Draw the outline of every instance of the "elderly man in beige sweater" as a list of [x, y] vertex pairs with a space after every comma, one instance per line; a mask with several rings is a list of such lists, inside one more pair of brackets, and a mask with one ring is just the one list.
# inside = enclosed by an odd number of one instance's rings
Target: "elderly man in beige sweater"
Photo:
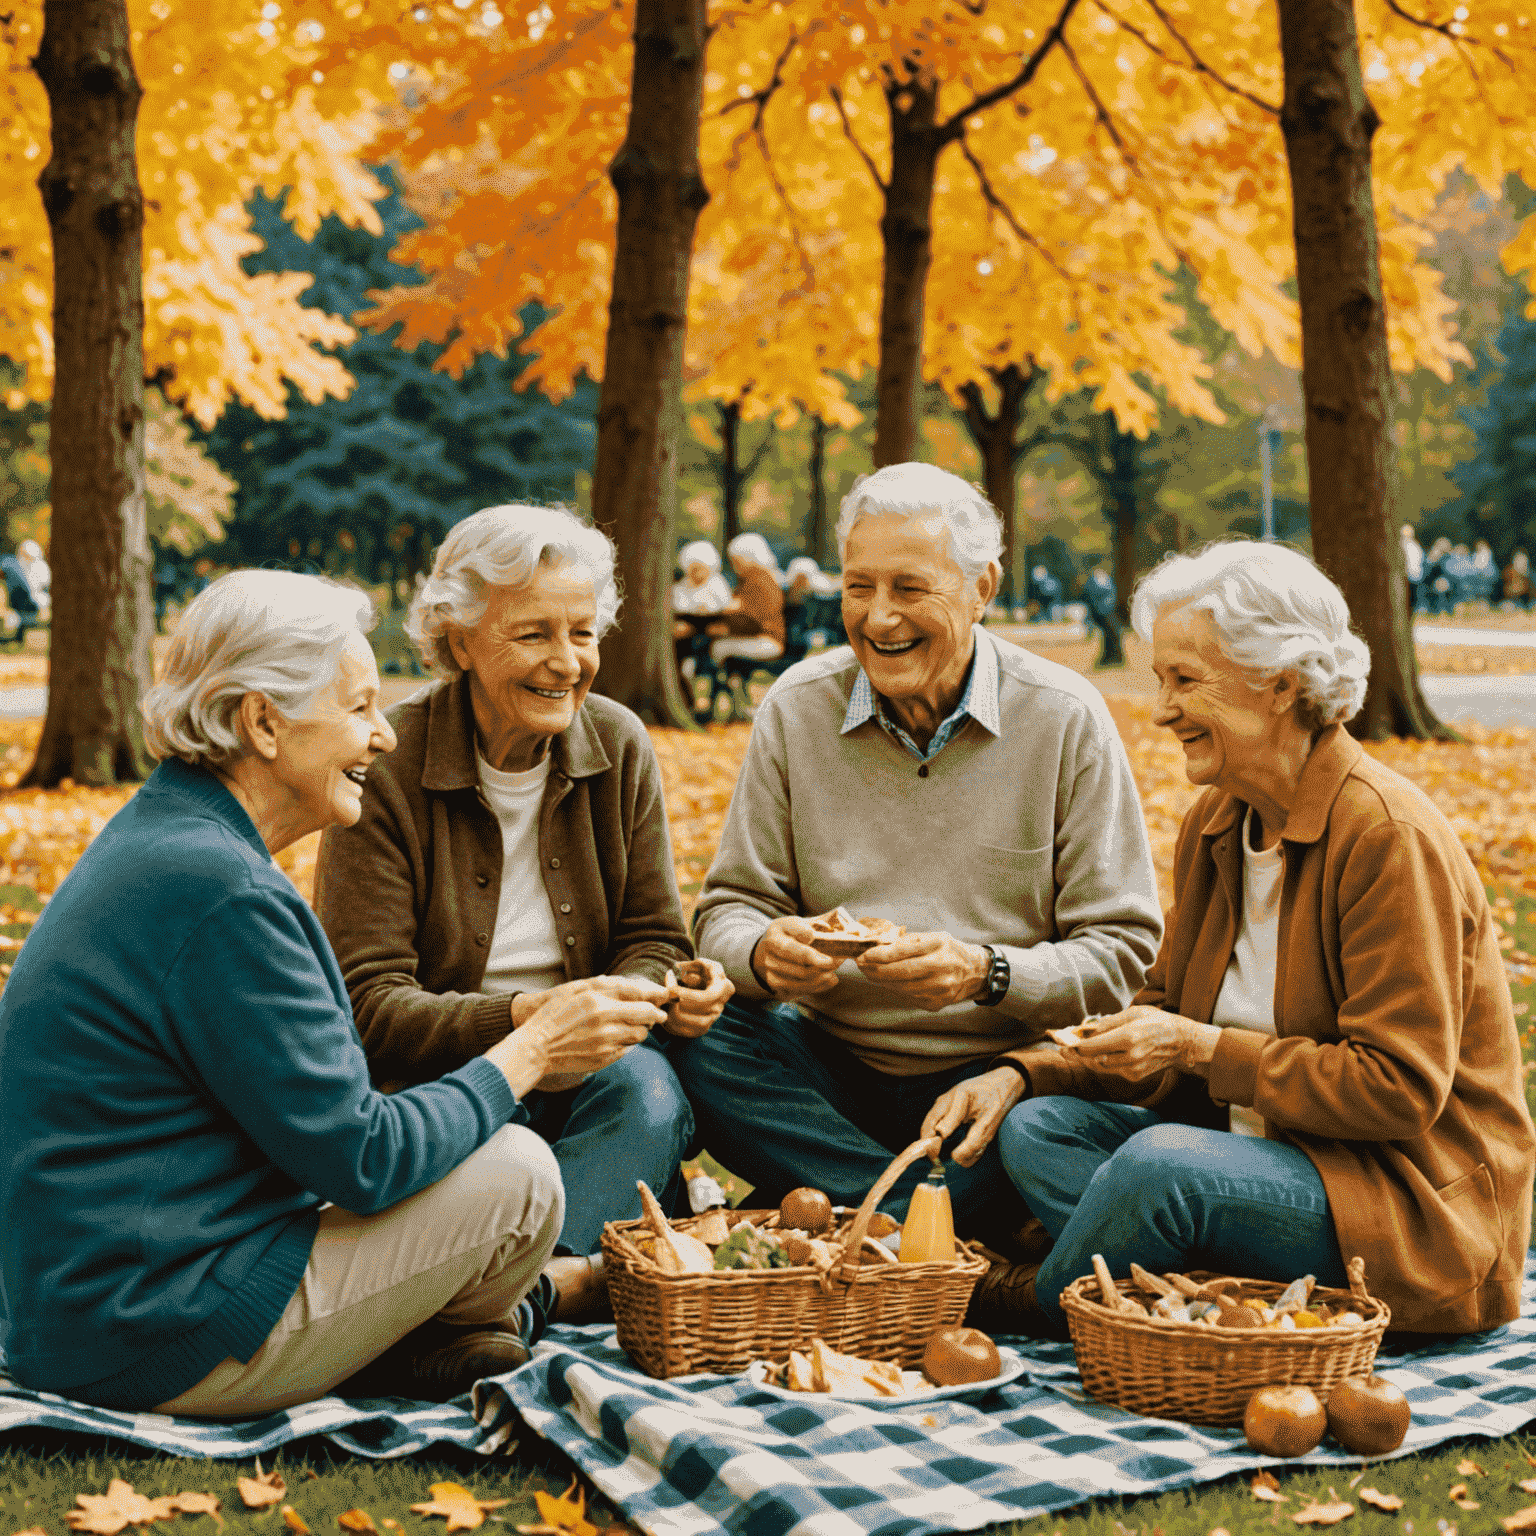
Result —
[[[737, 995], [707, 1036], [674, 1045], [673, 1060], [709, 1150], [755, 1186], [758, 1205], [810, 1184], [840, 1203], [858, 1203], [896, 1152], [919, 1134], [964, 1135], [947, 1151], [957, 1227], [1011, 1259], [1027, 1258], [1018, 1236], [1028, 1217], [990, 1142], [1023, 1088], [1023, 1076], [1001, 1054], [1040, 1040], [1045, 1029], [1125, 1007], [1157, 953], [1163, 925], [1143, 818], [1127, 758], [1099, 693], [1075, 673], [989, 635], [979, 623], [1000, 579], [1001, 531], [993, 507], [963, 480], [928, 464], [890, 466], [858, 481], [843, 502], [837, 532], [844, 568], [843, 612], [850, 644], [791, 667], [765, 696], [695, 920], [698, 952], [723, 964]], [[906, 934], [843, 963], [814, 949], [808, 918], [837, 908], [904, 926]], [[921, 1169], [899, 1180], [883, 1208], [900, 1220]], [[1007, 1268], [1000, 1259], [983, 1289], [997, 1302], [1006, 1294]]]

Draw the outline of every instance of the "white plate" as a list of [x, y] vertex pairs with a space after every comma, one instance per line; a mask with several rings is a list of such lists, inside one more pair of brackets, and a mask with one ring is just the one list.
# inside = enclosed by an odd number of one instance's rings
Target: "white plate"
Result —
[[1016, 1351], [1001, 1345], [999, 1351], [1002, 1368], [998, 1375], [988, 1380], [945, 1387], [932, 1387], [898, 1397], [870, 1396], [793, 1391], [765, 1380], [767, 1362], [759, 1360], [751, 1363], [740, 1379], [788, 1401], [808, 1402], [827, 1401], [854, 1401], [882, 1407], [899, 1408], [947, 1400], [960, 1401], [977, 1401], [998, 1389], [1016, 1380], [1025, 1372], [1025, 1361]]

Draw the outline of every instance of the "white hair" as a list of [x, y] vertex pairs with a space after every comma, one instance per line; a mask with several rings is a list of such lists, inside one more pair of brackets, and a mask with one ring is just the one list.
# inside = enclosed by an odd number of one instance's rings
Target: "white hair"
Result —
[[726, 546], [726, 555], [762, 566], [777, 577], [781, 574], [776, 555], [767, 541], [760, 533], [744, 532], [731, 539]]
[[991, 563], [1001, 563], [1003, 549], [1001, 524], [995, 509], [981, 491], [958, 476], [930, 464], [910, 462], [887, 466], [857, 479], [841, 503], [836, 533], [840, 557], [846, 561], [846, 546], [854, 525], [867, 516], [896, 515], [911, 518], [941, 515], [947, 531], [949, 551], [968, 582], [978, 579]]
[[594, 584], [599, 637], [614, 624], [620, 604], [613, 543], [599, 530], [583, 521], [567, 508], [506, 505], [480, 510], [453, 527], [438, 549], [431, 574], [419, 584], [404, 627], [430, 666], [451, 678], [462, 670], [452, 655], [448, 639], [449, 629], [471, 630], [485, 614], [489, 586], [519, 587], [531, 580], [538, 568], [570, 563], [588, 572]]
[[243, 755], [249, 746], [237, 723], [240, 703], [249, 692], [263, 695], [287, 719], [306, 718], [317, 695], [334, 682], [343, 651], [351, 635], [372, 629], [375, 611], [365, 592], [321, 577], [282, 571], [250, 569], [231, 572], [214, 581], [190, 603], [179, 621], [158, 680], [141, 700], [147, 749], [157, 760], [175, 756], [195, 765], [219, 766]]
[[722, 564], [720, 555], [713, 543], [705, 540], [695, 540], [683, 546], [678, 556], [678, 564], [685, 572], [692, 564], [699, 563], [706, 565], [711, 572], [720, 572]]
[[1349, 610], [1339, 587], [1307, 556], [1282, 544], [1230, 539], [1210, 544], [1192, 554], [1170, 554], [1136, 586], [1130, 608], [1135, 631], [1149, 643], [1157, 616], [1166, 607], [1186, 605], [1210, 614], [1223, 654], [1236, 665], [1256, 674], [1255, 687], [1263, 687], [1281, 672], [1294, 670], [1298, 679], [1298, 719], [1312, 731], [1353, 718], [1363, 704], [1371, 659], [1366, 644], [1349, 630]]

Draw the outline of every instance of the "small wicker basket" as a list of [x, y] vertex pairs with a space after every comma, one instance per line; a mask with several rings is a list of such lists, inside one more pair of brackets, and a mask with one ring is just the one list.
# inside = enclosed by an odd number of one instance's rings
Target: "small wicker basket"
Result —
[[[958, 1241], [956, 1262], [860, 1264], [850, 1256], [827, 1273], [813, 1266], [681, 1274], [666, 1274], [629, 1239], [650, 1230], [643, 1219], [605, 1225], [602, 1244], [619, 1343], [648, 1376], [664, 1378], [699, 1372], [739, 1374], [756, 1358], [780, 1361], [818, 1336], [840, 1351], [915, 1369], [934, 1330], [961, 1323], [974, 1285], [987, 1269], [987, 1261], [970, 1245]], [[847, 1255], [858, 1255], [875, 1208], [902, 1172], [919, 1157], [938, 1152], [937, 1138], [913, 1143], [894, 1160], [860, 1205], [844, 1248]], [[731, 1216], [768, 1228], [777, 1224], [777, 1211], [734, 1211]], [[674, 1223], [681, 1232], [693, 1229], [695, 1219]]]
[[[1091, 1395], [1139, 1414], [1208, 1425], [1241, 1424], [1249, 1398], [1262, 1386], [1288, 1384], [1308, 1385], [1323, 1399], [1338, 1381], [1369, 1373], [1391, 1315], [1388, 1306], [1365, 1293], [1362, 1265], [1354, 1261], [1359, 1282], [1349, 1290], [1317, 1287], [1311, 1299], [1331, 1306], [1345, 1302], [1365, 1319], [1362, 1325], [1286, 1331], [1156, 1323], [1104, 1306], [1099, 1281], [1092, 1275], [1076, 1279], [1060, 1295], [1084, 1385]], [[1243, 1280], [1226, 1294], [1272, 1302], [1285, 1287], [1277, 1282]], [[1122, 1294], [1150, 1306], [1157, 1298], [1128, 1279], [1113, 1282]], [[1197, 1271], [1189, 1277], [1201, 1283], [1218, 1277]]]

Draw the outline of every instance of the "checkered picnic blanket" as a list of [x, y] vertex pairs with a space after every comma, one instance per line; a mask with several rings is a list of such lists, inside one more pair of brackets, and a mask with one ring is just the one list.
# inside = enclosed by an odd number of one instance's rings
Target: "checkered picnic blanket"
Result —
[[[918, 1536], [1036, 1515], [1101, 1495], [1132, 1495], [1199, 1483], [1272, 1462], [1249, 1451], [1237, 1429], [1206, 1429], [1132, 1415], [1085, 1396], [1069, 1345], [1009, 1340], [1028, 1360], [1027, 1374], [977, 1405], [944, 1401], [904, 1406], [806, 1397], [795, 1402], [734, 1380], [699, 1376], [658, 1383], [638, 1373], [617, 1347], [612, 1327], [556, 1327], [540, 1342], [528, 1367], [478, 1385], [474, 1395], [440, 1407], [395, 1400], [348, 1402], [332, 1398], [246, 1422], [228, 1423], [104, 1411], [18, 1387], [0, 1375], [0, 1435], [33, 1427], [112, 1437], [182, 1456], [248, 1458], [300, 1437], [320, 1434], [348, 1451], [374, 1458], [400, 1456], [444, 1442], [487, 1455], [507, 1451], [523, 1421], [566, 1453], [631, 1520], [653, 1536], [779, 1536], [856, 1536], [876, 1531]], [[1408, 1393], [1415, 1417], [1401, 1455], [1459, 1436], [1502, 1436], [1536, 1418], [1536, 1259], [1528, 1262], [1522, 1319], [1497, 1331], [1409, 1352], [1382, 1352], [1377, 1369]], [[1302, 1463], [1351, 1464], [1358, 1458], [1316, 1451]]]

